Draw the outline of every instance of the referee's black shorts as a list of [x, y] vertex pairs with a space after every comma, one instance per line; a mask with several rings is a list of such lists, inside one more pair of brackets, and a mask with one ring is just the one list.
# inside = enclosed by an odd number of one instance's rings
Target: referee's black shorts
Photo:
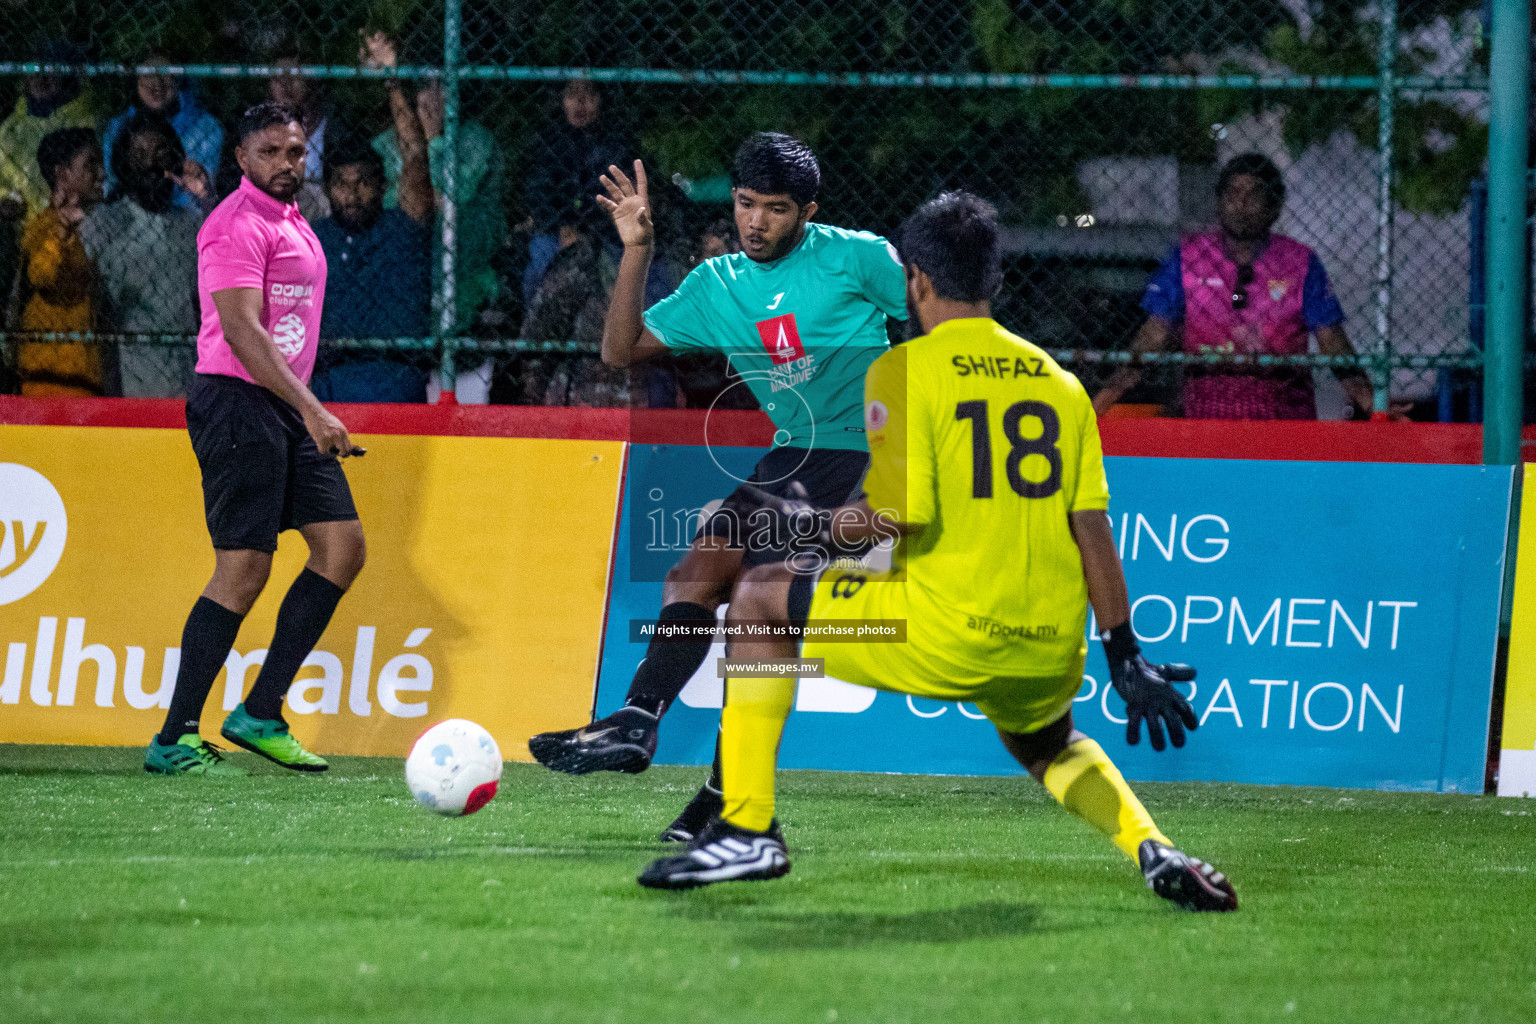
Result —
[[[771, 450], [761, 458], [747, 482], [763, 490], [782, 496], [792, 481], [805, 486], [811, 504], [818, 508], [833, 509], [852, 502], [860, 496], [869, 461], [867, 452], [858, 450], [782, 447]], [[790, 553], [784, 546], [759, 546], [753, 543], [755, 531], [742, 527], [757, 505], [738, 488], [730, 494], [702, 525], [695, 538], [706, 536], [732, 538], [746, 549], [743, 561], [745, 568], [786, 560]], [[831, 557], [861, 558], [869, 549], [870, 543], [828, 552]]]
[[314, 523], [359, 519], [348, 484], [337, 458], [320, 454], [296, 409], [266, 389], [231, 376], [195, 373], [187, 401], [188, 432], [201, 469], [207, 525], [215, 548], [275, 552], [279, 533]]

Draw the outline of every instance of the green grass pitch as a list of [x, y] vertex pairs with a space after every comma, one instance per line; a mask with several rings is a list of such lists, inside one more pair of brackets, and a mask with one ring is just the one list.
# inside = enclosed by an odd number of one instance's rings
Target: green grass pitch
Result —
[[698, 785], [699, 769], [655, 768], [641, 776], [569, 778], [509, 763], [498, 799], [468, 820], [439, 820], [413, 805], [394, 759], [337, 758], [326, 776], [297, 777], [236, 754], [252, 778], [218, 781], [146, 777], [137, 750], [0, 746], [0, 1018], [6, 1021], [497, 1022], [1071, 1022], [1536, 1021], [1536, 803], [1484, 798], [1194, 784], [1138, 786], [1151, 811], [1176, 841], [1230, 873], [1243, 903], [1238, 914], [1199, 917], [1167, 907], [1108, 843], [1062, 811], [1030, 780], [781, 772], [781, 811], [795, 868], [787, 879], [672, 894], [640, 890], [633, 875], [661, 849], [650, 840]]

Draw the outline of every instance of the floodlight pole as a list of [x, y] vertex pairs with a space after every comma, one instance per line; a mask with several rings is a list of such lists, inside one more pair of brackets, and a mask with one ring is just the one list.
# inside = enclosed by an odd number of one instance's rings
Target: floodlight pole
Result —
[[441, 365], [440, 370], [442, 393], [447, 397], [455, 392], [455, 338], [458, 334], [456, 282], [458, 144], [460, 113], [461, 18], [461, 0], [446, 0], [444, 24], [445, 36], [442, 81], [444, 96], [442, 171], [443, 194], [440, 209], [442, 284], [439, 294], [441, 305], [437, 327], [441, 343]]
[[1375, 307], [1375, 324], [1381, 361], [1371, 372], [1374, 393], [1372, 418], [1385, 418], [1389, 413], [1392, 372], [1388, 361], [1392, 353], [1392, 330], [1391, 311], [1393, 295], [1392, 253], [1395, 209], [1392, 188], [1393, 180], [1395, 109], [1395, 66], [1398, 43], [1397, 18], [1397, 0], [1382, 0], [1378, 60], [1377, 259]]
[[1518, 465], [1521, 461], [1522, 369], [1528, 313], [1527, 282], [1530, 271], [1526, 239], [1528, 125], [1531, 24], [1530, 0], [1492, 0], [1488, 201], [1486, 229], [1487, 333], [1484, 372], [1483, 462], [1489, 465]]

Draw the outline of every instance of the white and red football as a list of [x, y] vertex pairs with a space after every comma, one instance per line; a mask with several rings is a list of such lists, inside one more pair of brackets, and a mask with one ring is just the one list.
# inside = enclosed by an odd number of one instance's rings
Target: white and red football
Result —
[[463, 719], [449, 719], [432, 726], [419, 736], [405, 762], [405, 778], [411, 793], [423, 807], [443, 816], [464, 816], [480, 810], [495, 796], [503, 768], [503, 760], [495, 739], [481, 726]]

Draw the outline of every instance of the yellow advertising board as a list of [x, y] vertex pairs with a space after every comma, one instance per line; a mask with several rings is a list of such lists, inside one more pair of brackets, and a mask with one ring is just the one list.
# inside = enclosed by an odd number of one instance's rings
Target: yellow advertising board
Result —
[[[426, 726], [449, 717], [466, 717], [487, 727], [509, 759], [527, 759], [526, 741], [533, 733], [586, 721], [592, 703], [623, 457], [621, 441], [373, 435], [357, 437], [369, 454], [344, 463], [368, 542], [368, 563], [291, 689], [285, 713], [300, 741], [321, 754], [403, 755]], [[0, 742], [142, 745], [158, 730], [174, 684], [182, 623], [213, 570], [213, 554], [203, 520], [199, 472], [184, 430], [0, 425]], [[250, 613], [203, 712], [203, 733], [210, 738], [250, 684], [271, 640], [278, 606], [307, 556], [301, 536], [283, 533], [267, 590]]]
[[1536, 494], [1530, 465], [1526, 465], [1520, 518], [1515, 584], [1514, 588], [1499, 771], [1498, 795], [1503, 796], [1536, 796]]

